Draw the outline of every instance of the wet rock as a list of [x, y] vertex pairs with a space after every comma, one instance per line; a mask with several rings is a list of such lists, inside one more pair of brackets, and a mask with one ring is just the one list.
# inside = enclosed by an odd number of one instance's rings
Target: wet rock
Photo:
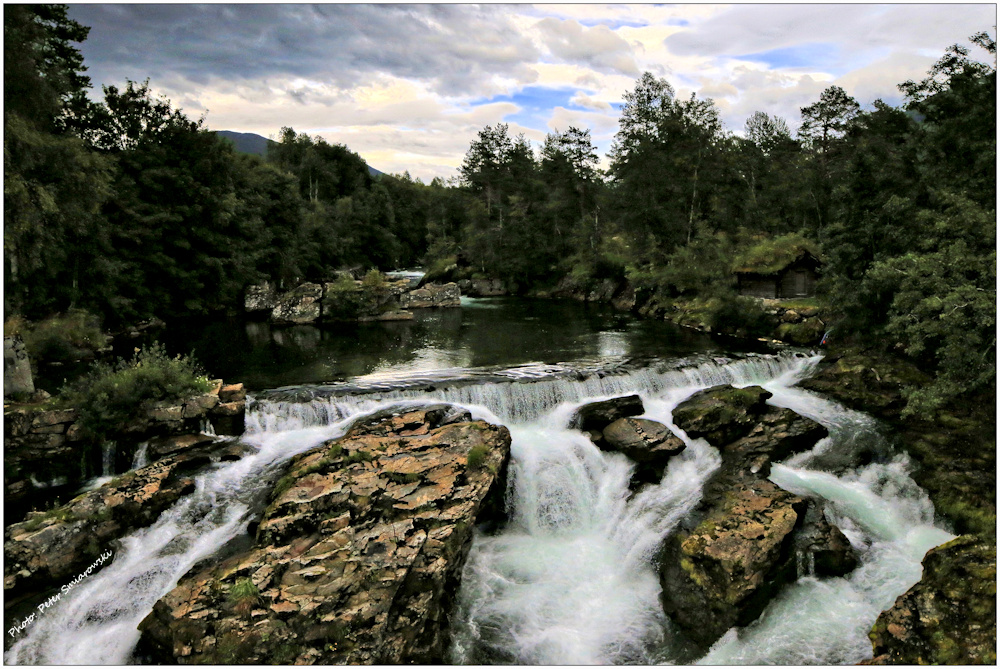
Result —
[[204, 455], [186, 454], [157, 461], [149, 466], [130, 472], [95, 490], [80, 495], [67, 504], [47, 512], [36, 512], [30, 520], [8, 526], [4, 534], [4, 590], [6, 596], [56, 587], [88, 566], [97, 556], [111, 548], [111, 542], [136, 528], [150, 525], [183, 495], [194, 491], [194, 481], [184, 475], [210, 461]]
[[636, 395], [630, 395], [602, 401], [589, 403], [580, 407], [572, 416], [570, 422], [570, 428], [584, 431], [593, 430], [602, 430], [613, 422], [619, 419], [642, 414], [645, 410], [640, 397]]
[[188, 451], [209, 444], [213, 443], [217, 440], [210, 435], [200, 434], [183, 435], [157, 438], [149, 441], [149, 449], [156, 457], [160, 457], [180, 452]]
[[691, 438], [703, 437], [711, 444], [718, 447], [728, 444], [747, 434], [757, 425], [759, 418], [767, 409], [766, 400], [771, 397], [771, 393], [757, 386], [737, 389], [731, 386], [716, 386], [693, 395], [673, 410], [673, 422]]
[[724, 496], [715, 503], [706, 517], [692, 530], [678, 532], [668, 539], [661, 562], [661, 582], [665, 612], [696, 642], [707, 647], [733, 626], [745, 626], [757, 618], [782, 585], [796, 579], [796, 568], [792, 546], [793, 534], [807, 508], [804, 500], [779, 488], [770, 481], [748, 477], [729, 486]]
[[443, 661], [448, 639], [447, 618], [476, 525], [492, 514], [502, 513], [510, 439], [507, 429], [472, 420], [468, 413], [437, 405], [394, 415], [384, 412], [355, 426], [344, 436], [294, 458], [286, 476], [279, 481], [258, 527], [255, 546], [214, 566], [188, 574], [155, 607], [141, 625], [140, 651], [155, 661], [170, 663], [253, 663], [366, 664], [435, 663]]
[[634, 482], [658, 483], [662, 478], [666, 466], [670, 458], [684, 450], [686, 445], [663, 424], [650, 420], [634, 418], [624, 418], [614, 421], [604, 429], [598, 446], [604, 450], [619, 451], [638, 464], [633, 478]]
[[[696, 394], [673, 411], [674, 422], [691, 436], [703, 437], [721, 450], [722, 465], [706, 484], [700, 504], [688, 520], [665, 542], [660, 562], [664, 609], [692, 641], [707, 647], [733, 626], [744, 626], [755, 620], [774, 596], [797, 576], [796, 538], [806, 520], [809, 502], [767, 481], [771, 463], [810, 448], [828, 434], [826, 428], [787, 409], [768, 406], [763, 402], [771, 395], [759, 387], [744, 388], [717, 387]], [[801, 540], [799, 546], [836, 551], [836, 535], [816, 518], [814, 534]]]
[[323, 285], [312, 283], [305, 283], [280, 296], [271, 313], [271, 321], [277, 324], [299, 324], [312, 323], [320, 318], [320, 301], [323, 296]]
[[807, 508], [802, 529], [796, 534], [794, 543], [798, 573], [820, 577], [836, 577], [846, 575], [856, 567], [858, 562], [848, 539], [839, 529], [828, 521], [821, 506], [811, 501]]
[[894, 605], [880, 615], [869, 635], [872, 640], [875, 659], [873, 663], [914, 665], [919, 664], [996, 664], [996, 550], [995, 543], [966, 534], [929, 551], [923, 561], [923, 574], [921, 580], [897, 599]]

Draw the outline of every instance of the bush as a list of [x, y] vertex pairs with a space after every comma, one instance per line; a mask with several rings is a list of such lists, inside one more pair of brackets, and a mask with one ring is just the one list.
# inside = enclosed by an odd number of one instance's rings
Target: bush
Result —
[[718, 300], [706, 316], [709, 324], [715, 331], [738, 336], [769, 336], [774, 328], [774, 324], [771, 317], [763, 311], [759, 304], [753, 298], [742, 296], [727, 296]]
[[203, 393], [211, 389], [212, 384], [195, 360], [189, 356], [168, 356], [163, 345], [156, 343], [137, 351], [131, 360], [119, 359], [116, 364], [96, 363], [86, 375], [62, 389], [59, 403], [78, 409], [81, 427], [87, 437], [101, 440], [121, 430], [127, 424], [143, 417], [151, 403], [166, 400], [173, 401]]
[[26, 349], [30, 357], [37, 361], [43, 360], [65, 362], [92, 356], [97, 350], [105, 346], [108, 338], [103, 334], [98, 317], [83, 310], [74, 309], [63, 315], [57, 315], [33, 324], [24, 321], [18, 317], [13, 317], [5, 323], [5, 334], [21, 333]]

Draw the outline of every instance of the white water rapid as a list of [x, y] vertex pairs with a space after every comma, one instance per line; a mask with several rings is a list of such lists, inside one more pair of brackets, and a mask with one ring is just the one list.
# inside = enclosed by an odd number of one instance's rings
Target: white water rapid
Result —
[[[870, 419], [792, 386], [812, 370], [820, 357], [785, 354], [711, 362], [666, 372], [650, 368], [580, 380], [545, 378], [531, 382], [492, 382], [438, 388], [432, 391], [407, 389], [288, 402], [259, 400], [249, 405], [244, 440], [254, 451], [237, 462], [218, 463], [196, 477], [196, 491], [176, 504], [153, 525], [125, 536], [111, 563], [82, 582], [25, 628], [4, 658], [9, 664], [121, 664], [129, 662], [139, 635], [136, 626], [192, 566], [218, 552], [227, 542], [244, 540], [247, 527], [284, 461], [342, 432], [354, 417], [390, 405], [444, 401], [468, 407], [475, 416], [507, 425], [513, 435], [508, 504], [511, 522], [496, 536], [477, 535], [466, 567], [453, 621], [453, 663], [582, 664], [692, 662], [699, 657], [675, 632], [659, 606], [659, 580], [652, 563], [657, 546], [699, 500], [703, 483], [720, 463], [719, 453], [702, 440], [688, 440], [671, 423], [671, 409], [697, 390], [719, 384], [762, 385], [775, 394], [771, 401], [823, 422], [832, 433], [813, 450], [772, 468], [772, 481], [794, 492], [829, 500], [828, 512], [859, 552], [860, 567], [844, 579], [803, 578], [777, 598], [758, 621], [737, 635], [732, 629], [702, 660], [707, 663], [854, 663], [872, 655], [866, 634], [879, 612], [919, 579], [923, 552], [951, 536], [933, 526], [933, 513], [925, 494], [909, 478], [901, 458], [854, 469], [828, 467], [832, 454], [869, 447], [880, 440]], [[586, 401], [633, 393], [642, 395], [648, 418], [669, 424], [689, 446], [671, 462], [660, 484], [629, 498], [630, 461], [620, 454], [601, 453], [582, 433], [565, 428], [571, 412]]]

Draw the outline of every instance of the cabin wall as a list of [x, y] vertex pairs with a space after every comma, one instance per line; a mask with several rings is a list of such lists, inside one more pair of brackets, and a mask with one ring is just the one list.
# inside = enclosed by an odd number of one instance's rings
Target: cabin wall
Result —
[[750, 278], [742, 276], [739, 279], [739, 293], [742, 295], [768, 299], [774, 299], [778, 297], [778, 284], [775, 278]]
[[780, 283], [780, 298], [806, 297], [812, 297], [815, 293], [816, 276], [814, 272], [808, 269], [801, 268], [787, 271], [782, 275]]

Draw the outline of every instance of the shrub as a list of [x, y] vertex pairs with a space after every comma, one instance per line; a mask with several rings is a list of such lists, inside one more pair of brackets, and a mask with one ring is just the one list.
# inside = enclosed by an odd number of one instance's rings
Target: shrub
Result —
[[380, 290], [386, 287], [386, 277], [378, 270], [373, 268], [367, 272], [362, 281], [362, 286], [367, 289], [374, 290]]
[[63, 315], [57, 315], [33, 324], [24, 321], [16, 317], [9, 319], [5, 324], [5, 335], [10, 331], [20, 331], [28, 353], [34, 360], [71, 361], [91, 356], [95, 351], [106, 345], [107, 337], [103, 334], [98, 317], [85, 311], [74, 309]]
[[189, 356], [169, 357], [162, 345], [156, 343], [137, 351], [131, 360], [119, 359], [114, 365], [102, 362], [94, 364], [86, 375], [62, 389], [59, 403], [78, 409], [81, 426], [86, 435], [94, 439], [103, 439], [120, 430], [125, 425], [142, 417], [152, 403], [165, 400], [172, 401], [206, 392], [213, 386], [195, 360]]
[[710, 325], [714, 331], [743, 336], [766, 336], [770, 334], [774, 326], [771, 318], [765, 313], [755, 299], [743, 296], [728, 296], [719, 299], [706, 316]]
[[237, 580], [231, 588], [227, 596], [228, 601], [232, 603], [236, 612], [241, 615], [249, 615], [253, 608], [259, 601], [259, 591], [257, 587], [250, 578], [242, 578]]

